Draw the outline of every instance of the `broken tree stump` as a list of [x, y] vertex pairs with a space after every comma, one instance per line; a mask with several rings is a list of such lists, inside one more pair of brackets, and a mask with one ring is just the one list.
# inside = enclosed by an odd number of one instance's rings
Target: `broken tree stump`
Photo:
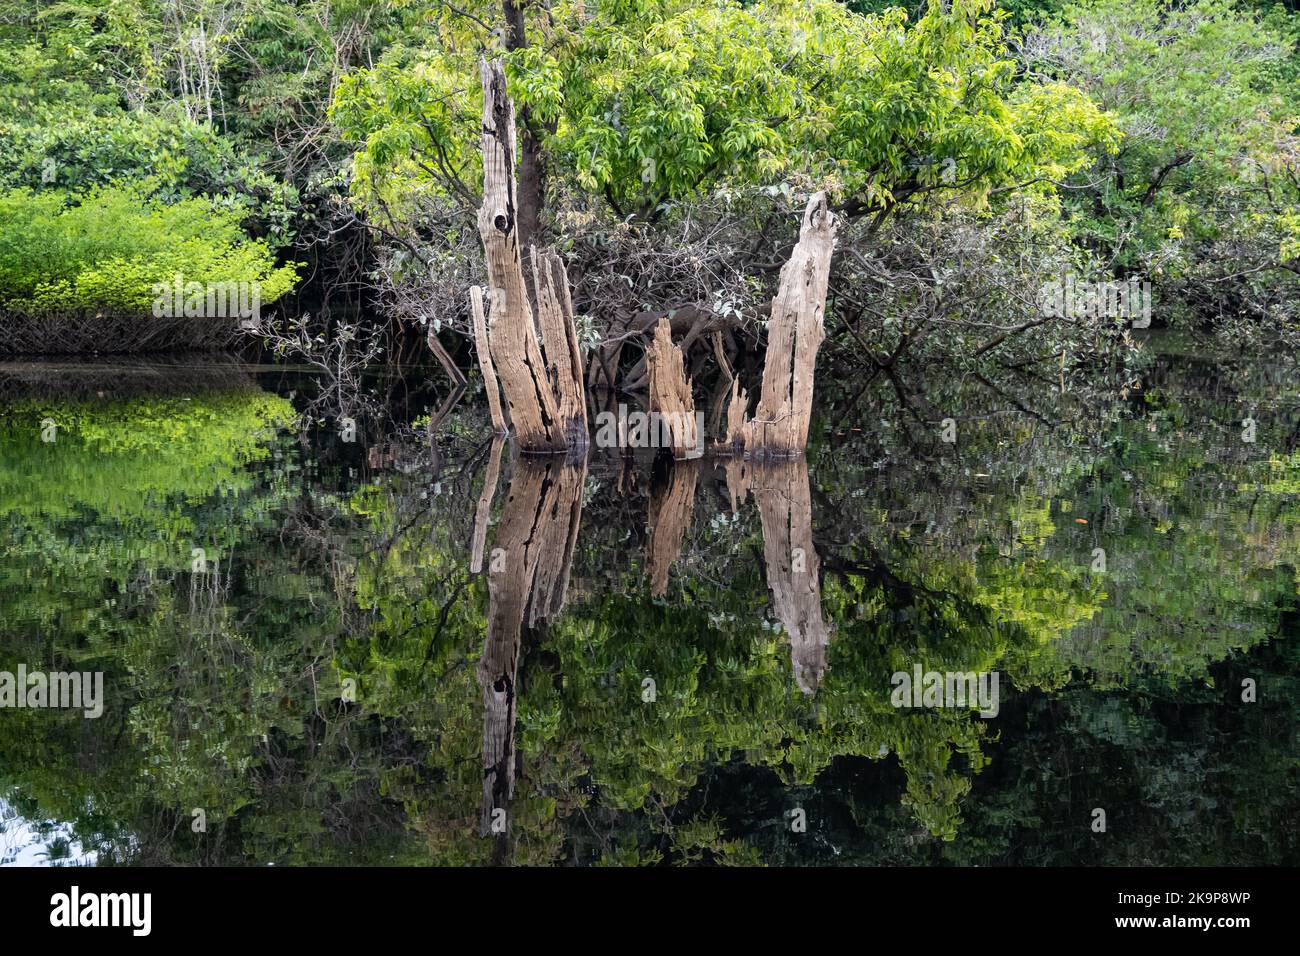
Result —
[[740, 387], [739, 376], [732, 378], [732, 384], [730, 401], [727, 407], [727, 424], [724, 444], [730, 449], [736, 451], [743, 451], [744, 431], [747, 417], [748, 401], [748, 393]]
[[540, 252], [533, 246], [531, 254], [541, 345], [546, 370], [556, 397], [563, 432], [569, 449], [585, 448], [588, 443], [586, 408], [581, 350], [578, 341], [567, 274], [562, 258], [554, 252]]
[[[836, 222], [824, 191], [812, 196], [804, 212], [799, 240], [780, 274], [779, 288], [772, 305], [761, 393], [754, 415], [736, 428], [736, 414], [744, 415], [744, 408], [729, 410], [728, 443], [748, 457], [794, 457], [804, 454], [811, 418], [816, 356], [824, 335], [824, 313], [830, 266], [835, 243]], [[733, 391], [733, 403], [744, 400], [744, 392]]]
[[546, 373], [522, 264], [518, 230], [515, 167], [516, 148], [514, 107], [507, 93], [504, 69], [499, 61], [479, 61], [483, 89], [482, 142], [485, 194], [476, 220], [484, 248], [490, 287], [488, 323], [489, 348], [521, 449], [527, 452], [559, 452], [567, 450], [565, 430], [554, 388]]
[[670, 322], [666, 319], [660, 319], [653, 340], [646, 353], [649, 382], [649, 404], [657, 441], [666, 437], [675, 459], [692, 459], [702, 455], [702, 437], [695, 412], [690, 381], [685, 377], [683, 352], [672, 340]]

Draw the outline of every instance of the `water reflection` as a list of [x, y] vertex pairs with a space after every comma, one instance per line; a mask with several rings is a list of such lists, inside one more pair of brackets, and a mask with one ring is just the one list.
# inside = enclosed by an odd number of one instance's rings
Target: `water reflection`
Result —
[[483, 835], [508, 833], [509, 809], [514, 790], [517, 756], [514, 744], [517, 700], [517, 669], [526, 631], [531, 632], [558, 616], [564, 608], [571, 566], [581, 520], [585, 462], [577, 467], [557, 458], [540, 460], [521, 458], [516, 461], [492, 551], [488, 573], [490, 604], [486, 639], [477, 670], [483, 697], [483, 810], [480, 830]]
[[76, 839], [69, 825], [55, 821], [34, 821], [24, 818], [17, 808], [0, 798], [0, 866], [80, 866], [95, 865], [96, 855], [84, 849]]
[[667, 592], [671, 568], [680, 555], [684, 537], [692, 515], [699, 472], [702, 465], [698, 460], [675, 460], [668, 466], [668, 479], [655, 482], [651, 489], [648, 520], [649, 536], [646, 558], [651, 594], [656, 597], [663, 597]]
[[826, 671], [826, 651], [831, 639], [821, 609], [820, 564], [813, 540], [812, 509], [808, 468], [805, 459], [766, 461], [731, 460], [726, 463], [726, 477], [733, 513], [749, 492], [753, 494], [760, 512], [767, 584], [772, 594], [775, 612], [789, 638], [793, 673], [802, 692], [814, 695]]
[[[54, 711], [0, 709], [0, 799], [101, 863], [1005, 863], [1296, 862], [1299, 654], [1294, 634], [1300, 547], [1300, 375], [1276, 364], [1177, 355], [1159, 361], [1122, 395], [1049, 388], [1005, 402], [1006, 385], [936, 380], [923, 397], [886, 386], [833, 413], [806, 462], [668, 462], [594, 452], [582, 463], [519, 458], [462, 405], [431, 443], [419, 406], [399, 421], [363, 420], [350, 444], [312, 402], [309, 382], [237, 367], [187, 375], [96, 371], [59, 391], [39, 369], [5, 374], [0, 416], [0, 665], [103, 671], [108, 702], [99, 721]], [[1001, 672], [1003, 701], [996, 721], [968, 709], [906, 710], [890, 704], [890, 674], [915, 668]], [[1123, 824], [1123, 839], [1102, 840], [1088, 828], [1096, 805]], [[960, 418], [957, 447], [940, 443], [932, 422]], [[807, 812], [806, 834], [787, 826], [793, 808]], [[41, 441], [44, 418], [59, 422], [56, 442]], [[1256, 421], [1255, 442], [1242, 441], [1243, 418]]]

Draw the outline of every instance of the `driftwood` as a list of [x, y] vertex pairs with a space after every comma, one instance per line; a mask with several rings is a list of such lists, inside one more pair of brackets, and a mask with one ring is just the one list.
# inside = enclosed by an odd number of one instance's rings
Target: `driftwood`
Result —
[[[555, 325], [547, 347], [553, 376], [548, 373], [522, 263], [517, 212], [515, 165], [516, 147], [514, 107], [508, 95], [502, 63], [481, 61], [480, 67], [483, 90], [482, 141], [485, 194], [478, 215], [478, 229], [484, 246], [489, 282], [487, 326], [490, 357], [504, 393], [510, 420], [522, 449], [527, 452], [565, 452], [571, 439], [586, 444], [585, 404], [567, 278], [557, 258], [543, 257], [539, 271], [547, 287], [538, 290], [545, 322]], [[539, 270], [539, 261], [534, 256], [533, 269]]]
[[811, 499], [807, 463], [801, 459], [753, 461], [733, 459], [726, 466], [727, 483], [733, 509], [752, 491], [760, 511], [767, 582], [773, 598], [773, 609], [788, 634], [795, 680], [804, 694], [815, 694], [826, 672], [826, 653], [830, 640], [828, 628], [822, 615], [818, 556], [812, 541]]
[[510, 484], [488, 565], [489, 611], [484, 650], [476, 670], [484, 708], [483, 737], [483, 801], [479, 833], [499, 836], [507, 832], [516, 771], [515, 736], [518, 663], [525, 627], [536, 627], [563, 609], [579, 524], [585, 470], [554, 460], [543, 462], [521, 458]]
[[836, 222], [824, 192], [813, 195], [805, 210], [799, 239], [788, 262], [781, 270], [779, 288], [772, 305], [761, 395], [753, 418], [743, 418], [748, 399], [736, 384], [733, 388], [733, 405], [729, 411], [726, 444], [750, 457], [792, 457], [804, 454], [811, 418], [816, 356], [824, 335], [824, 313], [830, 266], [835, 242]]
[[670, 323], [662, 318], [656, 328], [654, 340], [646, 353], [649, 373], [649, 405], [657, 437], [667, 435], [675, 459], [699, 458], [702, 453], [703, 442], [696, 416], [690, 381], [685, 377], [683, 352], [672, 340]]
[[435, 328], [430, 324], [426, 339], [428, 346], [444, 369], [452, 379], [454, 384], [459, 387], [467, 385], [467, 380], [464, 375], [439, 340]]

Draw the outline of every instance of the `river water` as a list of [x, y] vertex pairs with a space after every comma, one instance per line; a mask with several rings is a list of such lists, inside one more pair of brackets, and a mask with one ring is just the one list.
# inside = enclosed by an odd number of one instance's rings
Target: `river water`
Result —
[[[1126, 387], [1081, 391], [1046, 382], [1041, 402], [971, 378], [933, 384], [915, 405], [890, 386], [837, 397], [818, 422], [806, 462], [664, 461], [651, 451], [595, 448], [582, 461], [527, 459], [491, 436], [474, 395], [454, 407], [431, 440], [425, 425], [439, 398], [414, 369], [386, 382], [382, 414], [348, 412], [337, 392], [305, 372], [224, 361], [0, 366], [0, 863], [417, 864], [1296, 864], [1297, 852], [1297, 577], [1300, 572], [1300, 373], [1273, 357], [1205, 357], [1169, 348]], [[19, 673], [101, 675], [100, 712], [15, 685]], [[948, 674], [972, 679], [969, 699], [952, 699]]]

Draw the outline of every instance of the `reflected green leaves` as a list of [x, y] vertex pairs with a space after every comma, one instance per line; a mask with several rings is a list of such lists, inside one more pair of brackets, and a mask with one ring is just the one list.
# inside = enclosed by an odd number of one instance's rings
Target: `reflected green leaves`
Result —
[[[497, 444], [411, 470], [361, 469], [296, 432], [288, 403], [252, 383], [117, 400], [22, 397], [6, 404], [0, 484], [1, 667], [22, 661], [104, 669], [111, 701], [98, 723], [53, 712], [0, 712], [0, 787], [10, 804], [68, 824], [101, 861], [512, 864], [1268, 862], [1294, 859], [1297, 524], [1293, 405], [1257, 399], [1286, 392], [1238, 367], [1156, 366], [1141, 395], [1070, 428], [1001, 417], [963, 427], [963, 446], [943, 459], [908, 449], [900, 429], [861, 432], [857, 445], [817, 445], [808, 465], [657, 467], [595, 455], [583, 465], [522, 460]], [[925, 669], [1002, 673], [1002, 712], [988, 721], [969, 708], [897, 709], [889, 701], [891, 672]], [[1121, 838], [1102, 843], [1086, 824], [1090, 807], [1105, 806]], [[1239, 441], [1243, 406], [1260, 421], [1257, 444]], [[38, 424], [47, 415], [67, 424], [54, 443], [41, 443]], [[189, 549], [201, 540], [213, 564], [195, 573]], [[1259, 703], [1240, 703], [1242, 678], [1258, 681]], [[807, 811], [808, 832], [790, 830], [793, 807]], [[206, 832], [190, 830], [192, 809], [206, 810]]]

